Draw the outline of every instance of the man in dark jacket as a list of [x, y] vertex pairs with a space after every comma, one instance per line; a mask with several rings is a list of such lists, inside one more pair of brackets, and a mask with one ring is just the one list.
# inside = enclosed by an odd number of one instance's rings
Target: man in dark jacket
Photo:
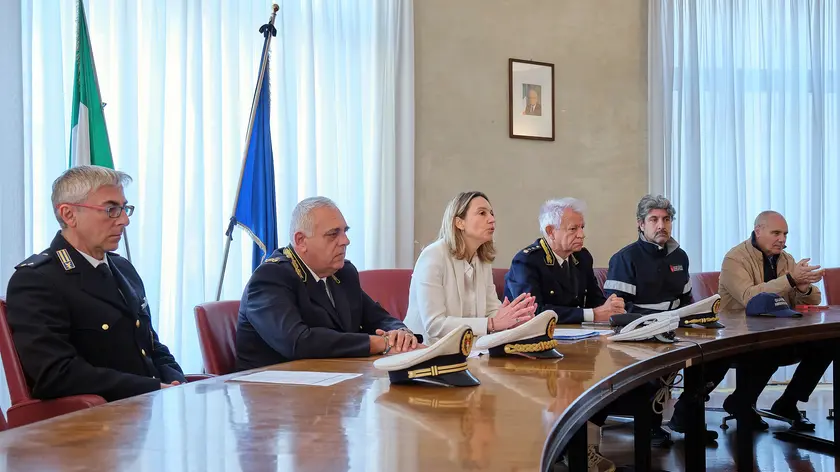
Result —
[[345, 259], [348, 227], [341, 213], [332, 201], [321, 196], [302, 200], [293, 211], [289, 246], [277, 250], [258, 267], [247, 284], [241, 301], [236, 338], [237, 370], [244, 370], [298, 359], [321, 358], [363, 357], [371, 355], [405, 352], [418, 347], [418, 337], [361, 290], [357, 269]]
[[505, 295], [511, 300], [523, 293], [530, 293], [538, 306], [537, 312], [552, 310], [558, 314], [557, 324], [577, 324], [587, 321], [607, 322], [610, 316], [624, 312], [624, 301], [616, 295], [606, 299], [594, 274], [592, 256], [584, 246], [584, 203], [572, 197], [546, 201], [541, 207], [539, 221], [544, 236], [517, 253], [506, 276]]
[[79, 166], [66, 171], [53, 183], [52, 204], [61, 228], [48, 249], [32, 256], [18, 265], [7, 289], [8, 321], [25, 376], [35, 398], [46, 399], [82, 394], [95, 394], [112, 401], [156, 390], [185, 382], [183, 372], [166, 346], [161, 343], [151, 324], [151, 315], [142, 280], [130, 262], [114, 253], [134, 208], [126, 202], [122, 186], [132, 181], [128, 174], [97, 166]]

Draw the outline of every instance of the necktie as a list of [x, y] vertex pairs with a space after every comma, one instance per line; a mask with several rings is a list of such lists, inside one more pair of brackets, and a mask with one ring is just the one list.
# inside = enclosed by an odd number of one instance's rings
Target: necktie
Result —
[[335, 307], [335, 303], [326, 281], [326, 279], [321, 279], [318, 283], [323, 285], [327, 295], [333, 307]]
[[124, 302], [125, 298], [110, 268], [108, 262], [97, 265], [96, 270], [106, 279], [106, 284], [110, 285], [109, 288], [117, 290]]
[[102, 263], [97, 266], [97, 271], [101, 273], [103, 277], [113, 279], [113, 273], [110, 268], [108, 263]]

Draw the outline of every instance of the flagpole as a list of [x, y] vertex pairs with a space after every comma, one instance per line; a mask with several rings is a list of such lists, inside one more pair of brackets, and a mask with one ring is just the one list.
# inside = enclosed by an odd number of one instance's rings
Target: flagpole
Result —
[[253, 99], [247, 132], [246, 144], [243, 151], [241, 168], [231, 216], [225, 235], [226, 239], [219, 281], [216, 294], [216, 301], [220, 300], [223, 283], [225, 275], [233, 231], [236, 225], [236, 214], [238, 203], [246, 161], [250, 145], [256, 112], [260, 96], [267, 64], [267, 58], [272, 37], [276, 36], [277, 31], [274, 25], [277, 12], [279, 8], [278, 4], [273, 4], [272, 9], [272, 13], [268, 23], [260, 27], [259, 32], [263, 34], [265, 38], [264, 43], [260, 69], [256, 88]]

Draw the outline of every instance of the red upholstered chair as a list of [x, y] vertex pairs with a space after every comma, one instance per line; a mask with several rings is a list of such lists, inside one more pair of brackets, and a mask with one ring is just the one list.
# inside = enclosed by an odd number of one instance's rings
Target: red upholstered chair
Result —
[[840, 268], [830, 268], [825, 270], [823, 279], [826, 301], [828, 305], [840, 305]]
[[236, 358], [235, 341], [240, 300], [226, 300], [199, 304], [194, 310], [198, 332], [201, 352], [206, 373], [217, 375], [224, 375], [234, 372]]
[[603, 292], [605, 281], [606, 283], [608, 272], [608, 268], [594, 268], [593, 270], [599, 286]]
[[0, 353], [12, 404], [7, 413], [9, 429], [15, 427], [107, 403], [102, 397], [95, 395], [77, 395], [48, 400], [33, 399], [25, 378], [6, 317], [6, 304], [4, 299], [0, 298]]
[[359, 273], [361, 287], [364, 292], [383, 307], [390, 315], [402, 321], [406, 318], [407, 312], [412, 271], [411, 269], [380, 269], [376, 270], [364, 270]]
[[702, 273], [691, 274], [690, 278], [692, 286], [692, 296], [694, 301], [699, 301], [718, 293], [719, 287], [720, 272], [700, 272]]
[[504, 268], [492, 268], [493, 280], [499, 301], [503, 301], [505, 296], [505, 276], [509, 270]]

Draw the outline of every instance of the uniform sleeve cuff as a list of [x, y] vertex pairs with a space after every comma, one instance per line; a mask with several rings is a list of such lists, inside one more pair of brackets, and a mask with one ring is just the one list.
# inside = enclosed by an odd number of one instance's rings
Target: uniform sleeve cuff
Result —
[[583, 309], [583, 321], [586, 322], [593, 322], [594, 320], [594, 310], [590, 308], [586, 309]]

